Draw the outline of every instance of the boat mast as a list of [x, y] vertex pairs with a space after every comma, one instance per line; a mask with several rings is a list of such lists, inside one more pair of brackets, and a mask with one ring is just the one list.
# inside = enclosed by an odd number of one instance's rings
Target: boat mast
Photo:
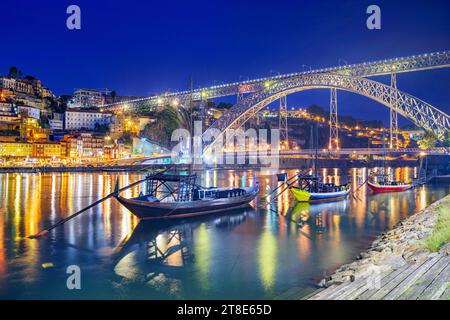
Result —
[[188, 174], [191, 175], [193, 170], [193, 166], [194, 156], [193, 152], [194, 144], [193, 146], [194, 141], [193, 132], [193, 125], [194, 127], [193, 120], [193, 105], [192, 107], [193, 101], [193, 83], [192, 76], [190, 76], [189, 81], [189, 88], [190, 92], [189, 99], [189, 133], [190, 139], [189, 144], [190, 142], [190, 153], [191, 161], [188, 167], [190, 169], [189, 170]]
[[315, 150], [314, 167], [314, 178], [317, 179], [318, 177], [317, 172], [318, 154], [318, 125], [316, 122], [314, 125], [315, 132], [314, 133], [314, 146]]
[[318, 187], [318, 176], [317, 172], [318, 152], [318, 148], [317, 150], [318, 142], [318, 130], [317, 123], [313, 123], [313, 124], [310, 128], [310, 149], [314, 149], [315, 153], [313, 159], [313, 173], [311, 181], [311, 185], [310, 187], [313, 191], [317, 191]]
[[[387, 161], [386, 156], [387, 158], [387, 152], [385, 151], [383, 157], [383, 173], [382, 171], [383, 177], [383, 182], [386, 183], [387, 183], [389, 179], [388, 178]], [[386, 139], [384, 130], [382, 135], [383, 145], [383, 149], [385, 150], [386, 146]]]

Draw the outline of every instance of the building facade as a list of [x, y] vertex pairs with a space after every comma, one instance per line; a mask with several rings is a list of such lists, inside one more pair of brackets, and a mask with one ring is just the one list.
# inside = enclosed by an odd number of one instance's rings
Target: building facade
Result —
[[62, 120], [54, 119], [49, 119], [49, 123], [51, 130], [56, 131], [60, 131], [64, 130], [64, 122]]
[[69, 108], [79, 108], [97, 106], [103, 106], [105, 102], [105, 98], [102, 92], [97, 90], [87, 89], [80, 89], [75, 91], [72, 101], [68, 105]]
[[82, 110], [79, 109], [75, 110], [67, 110], [65, 114], [65, 130], [96, 130], [96, 125], [104, 125], [108, 126], [112, 123], [113, 115], [109, 113], [104, 113], [96, 111]]
[[14, 99], [16, 95], [15, 94], [14, 92], [8, 89], [0, 87], [0, 102], [5, 102], [9, 100]]
[[0, 142], [0, 157], [32, 157], [33, 153], [33, 147], [31, 143], [23, 142]]
[[32, 156], [38, 158], [43, 158], [58, 157], [58, 158], [62, 156], [61, 144], [56, 142], [41, 142], [39, 143], [33, 143], [32, 146]]
[[66, 135], [61, 142], [64, 146], [65, 150], [65, 156], [72, 158], [88, 159], [97, 158], [102, 158], [104, 154], [104, 138], [90, 133], [82, 133], [76, 136], [72, 135]]
[[36, 108], [28, 106], [19, 106], [18, 109], [20, 114], [21, 114], [25, 113], [27, 116], [32, 118], [39, 119], [41, 115], [41, 110], [38, 108]]
[[33, 95], [35, 94], [35, 90], [33, 84], [29, 81], [22, 79], [18, 79], [10, 77], [4, 76], [0, 76], [0, 88], [4, 89], [8, 89], [12, 91], [17, 92], [23, 93], [29, 95]]

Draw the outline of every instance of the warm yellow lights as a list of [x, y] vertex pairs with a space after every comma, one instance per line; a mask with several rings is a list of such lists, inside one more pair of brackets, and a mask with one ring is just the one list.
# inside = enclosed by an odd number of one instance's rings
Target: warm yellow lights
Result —
[[174, 107], [178, 107], [179, 105], [179, 100], [176, 98], [175, 98], [171, 101], [171, 105]]

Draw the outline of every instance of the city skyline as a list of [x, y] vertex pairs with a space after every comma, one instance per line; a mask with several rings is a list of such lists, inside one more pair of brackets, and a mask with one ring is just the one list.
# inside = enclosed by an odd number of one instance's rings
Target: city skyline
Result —
[[[13, 28], [3, 38], [9, 49], [1, 54], [0, 73], [6, 74], [10, 65], [18, 66], [24, 73], [37, 76], [58, 94], [71, 94], [75, 88], [87, 87], [114, 89], [120, 95], [136, 95], [145, 96], [170, 90], [186, 90], [192, 75], [195, 87], [206, 86], [304, 70], [445, 50], [450, 39], [447, 24], [449, 3], [435, 0], [436, 6], [423, 3], [403, 4], [378, 1], [382, 14], [382, 30], [368, 30], [364, 24], [368, 16], [365, 11], [369, 3], [365, 1], [349, 2], [341, 4], [325, 1], [320, 4], [304, 3], [282, 3], [280, 7], [273, 9], [264, 2], [240, 5], [218, 2], [211, 4], [197, 2], [193, 4], [177, 4], [169, 11], [166, 5], [159, 3], [140, 3], [132, 7], [124, 7], [114, 0], [101, 5], [78, 1], [82, 14], [82, 30], [68, 30], [65, 25], [67, 3], [51, 5], [31, 3], [21, 7], [8, 0], [3, 6], [12, 10], [2, 23]], [[449, 77], [449, 70], [437, 70], [399, 76], [399, 88], [437, 106], [448, 114], [450, 106], [445, 84]], [[378, 119], [382, 109], [377, 103], [349, 93], [339, 92], [341, 112], [361, 118]], [[288, 97], [289, 105], [304, 105], [315, 103], [327, 108], [330, 94], [323, 90], [299, 93]], [[47, 34], [45, 39], [29, 39], [24, 43], [21, 39], [31, 28]], [[334, 18], [347, 11], [348, 19], [342, 20]], [[422, 13], [421, 19], [410, 20], [418, 10]], [[27, 12], [41, 13], [39, 21]], [[380, 119], [387, 123], [388, 115], [387, 109]], [[387, 77], [378, 77], [379, 81], [388, 82]], [[33, 55], [25, 46], [35, 48]], [[369, 106], [361, 113], [360, 105]], [[329, 32], [337, 29], [341, 32]]]

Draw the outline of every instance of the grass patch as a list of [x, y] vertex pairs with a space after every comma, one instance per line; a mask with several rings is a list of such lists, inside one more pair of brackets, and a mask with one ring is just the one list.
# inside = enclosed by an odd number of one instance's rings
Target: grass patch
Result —
[[433, 252], [437, 252], [442, 246], [450, 242], [450, 206], [448, 201], [446, 201], [436, 208], [438, 216], [436, 224], [433, 231], [429, 237], [424, 240], [424, 246], [429, 250]]

